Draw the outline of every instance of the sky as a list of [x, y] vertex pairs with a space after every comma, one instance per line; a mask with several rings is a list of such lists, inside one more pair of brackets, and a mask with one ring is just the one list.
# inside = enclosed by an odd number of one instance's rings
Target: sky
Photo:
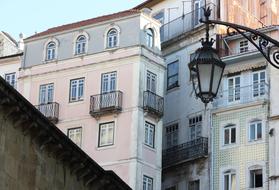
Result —
[[18, 40], [19, 33], [23, 33], [25, 38], [32, 35], [36, 32], [40, 32], [52, 27], [70, 23], [100, 16], [113, 13], [132, 8], [141, 3], [145, 0], [0, 0], [0, 5], [1, 9], [0, 14], [0, 31], [4, 31], [10, 34], [14, 38]]

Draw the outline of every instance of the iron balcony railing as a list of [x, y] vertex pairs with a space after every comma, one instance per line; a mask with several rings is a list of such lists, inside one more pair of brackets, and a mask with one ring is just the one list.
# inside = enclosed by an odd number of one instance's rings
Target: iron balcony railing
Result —
[[[164, 42], [169, 40], [182, 34], [186, 32], [188, 32], [197, 27], [202, 25], [199, 21], [200, 19], [204, 17], [204, 13], [203, 8], [199, 8], [181, 16], [161, 26], [160, 31], [161, 41]], [[210, 19], [216, 19], [216, 6], [212, 3], [210, 3], [206, 5], [212, 9], [212, 13], [211, 14]]]
[[236, 105], [245, 104], [261, 100], [267, 100], [269, 95], [269, 85], [266, 83], [256, 83], [252, 85], [235, 88], [231, 88], [227, 90], [221, 91], [220, 90], [217, 96], [217, 97], [213, 102], [213, 107], [216, 108], [232, 106]]
[[163, 168], [165, 168], [177, 165], [186, 162], [194, 160], [202, 157], [206, 157], [208, 154], [208, 138], [202, 137], [200, 137], [196, 139], [167, 149], [163, 151], [163, 158], [162, 162]]
[[90, 101], [90, 114], [94, 117], [96, 117], [104, 114], [113, 113], [117, 113], [121, 111], [122, 109], [122, 103], [123, 93], [120, 91], [113, 91], [111, 92], [105, 93], [91, 96]]
[[58, 122], [59, 114], [59, 104], [55, 102], [49, 102], [51, 103], [42, 104], [34, 106], [46, 117], [51, 121], [54, 123], [57, 123]]
[[143, 105], [143, 109], [147, 112], [158, 117], [162, 117], [163, 116], [164, 108], [164, 98], [150, 91], [146, 91], [144, 92]]

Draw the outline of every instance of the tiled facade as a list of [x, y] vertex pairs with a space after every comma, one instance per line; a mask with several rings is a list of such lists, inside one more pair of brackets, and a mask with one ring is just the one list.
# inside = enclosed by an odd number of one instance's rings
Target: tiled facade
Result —
[[[223, 177], [224, 172], [231, 169], [236, 171], [236, 189], [246, 189], [250, 187], [249, 180], [249, 167], [256, 165], [260, 165], [263, 169], [263, 175], [264, 189], [267, 189], [268, 185], [268, 145], [269, 131], [267, 119], [268, 113], [268, 104], [264, 102], [257, 102], [256, 104], [250, 107], [244, 107], [240, 109], [230, 110], [222, 112], [213, 113], [212, 118], [212, 148], [213, 146], [212, 155], [213, 155], [212, 160], [213, 188], [214, 190], [223, 189], [224, 182]], [[255, 142], [249, 142], [248, 135], [248, 128], [251, 121], [256, 119], [261, 120], [263, 125], [263, 139]], [[236, 144], [227, 147], [222, 144], [223, 133], [223, 129], [226, 125], [231, 123], [236, 124], [237, 131], [236, 136]]]

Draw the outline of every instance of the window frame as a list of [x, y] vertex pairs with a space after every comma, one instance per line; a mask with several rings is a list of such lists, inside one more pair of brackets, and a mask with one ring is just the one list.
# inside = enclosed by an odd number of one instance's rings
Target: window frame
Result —
[[[85, 83], [85, 77], [80, 77], [82, 78], [78, 78], [72, 79], [70, 81], [69, 96], [69, 103], [77, 102], [85, 100], [84, 99]], [[77, 95], [76, 98], [77, 96], [76, 100], [73, 100], [72, 95], [72, 82], [75, 81], [81, 81], [79, 80], [83, 80], [83, 87], [82, 96], [79, 97], [81, 98], [78, 97], [79, 89], [79, 84], [80, 82], [77, 83], [76, 91], [75, 95]]]
[[[46, 84], [41, 84], [39, 87], [39, 105], [43, 105], [51, 103], [55, 102], [54, 101], [54, 83], [48, 83]], [[45, 100], [47, 99], [48, 101], [42, 102], [41, 103], [42, 89], [44, 86], [45, 88], [45, 93], [44, 91]], [[50, 89], [52, 89], [52, 96], [51, 94], [52, 101], [49, 101], [49, 94]], [[50, 88], [51, 86], [52, 88]]]
[[[227, 80], [227, 91], [228, 95], [227, 100], [229, 104], [236, 103], [240, 101], [241, 101], [241, 75], [236, 75], [234, 76], [228, 77]], [[233, 88], [230, 88], [229, 81], [232, 80], [233, 82]], [[230, 89], [232, 90], [233, 94], [232, 98], [234, 99], [230, 100]], [[239, 84], [236, 84], [236, 81], [238, 77], [239, 79]], [[239, 96], [239, 99], [236, 98]], [[240, 90], [237, 90], [238, 89]]]
[[[111, 92], [115, 92], [117, 89], [117, 71], [111, 71], [113, 72], [101, 73], [101, 88], [100, 90], [101, 94], [109, 93]], [[108, 77], [108, 82], [107, 80], [108, 85], [107, 83], [108, 86], [107, 89], [108, 87], [107, 91], [104, 91], [104, 81], [106, 74]], [[114, 80], [114, 89], [112, 89], [111, 84], [112, 78], [114, 74], [115, 79]]]
[[[166, 127], [165, 126], [166, 132], [166, 147], [169, 148], [173, 147], [174, 146], [178, 145], [179, 139], [179, 124], [177, 123], [175, 123], [170, 125]], [[173, 142], [177, 141], [176, 142], [176, 143]], [[174, 140], [175, 139], [177, 140]]]
[[[86, 54], [87, 50], [88, 37], [86, 35], [82, 34], [78, 35], [78, 36], [75, 41], [75, 55], [81, 55]], [[84, 37], [84, 40], [80, 40], [81, 37]]]
[[[157, 90], [157, 75], [154, 73], [148, 70], [147, 69], [146, 76], [146, 91], [148, 91], [156, 94]], [[156, 89], [153, 89], [154, 88]]]
[[[193, 180], [188, 182], [188, 190], [196, 190], [200, 190], [200, 181], [198, 178], [197, 180]], [[191, 185], [192, 182], [194, 186], [193, 188], [195, 189], [193, 189], [191, 187], [192, 183]], [[198, 184], [198, 187], [195, 186]]]
[[[197, 139], [201, 137], [202, 137], [202, 130], [203, 122], [203, 118], [202, 114], [200, 114], [198, 115], [189, 117], [188, 120], [189, 129], [190, 129], [189, 135], [190, 135], [189, 137], [190, 141], [196, 140]], [[194, 130], [194, 137], [193, 139], [192, 133]], [[200, 135], [200, 136], [198, 135], [199, 133]]]
[[[6, 73], [5, 76], [5, 81], [11, 86], [16, 89], [17, 85], [17, 83], [16, 72], [12, 72], [10, 73]], [[12, 77], [10, 76], [14, 76], [14, 79], [13, 84], [9, 79], [8, 81], [7, 77]]]
[[[252, 143], [253, 142], [258, 142], [263, 140], [264, 136], [264, 134], [263, 136], [264, 132], [263, 121], [261, 120], [255, 120], [251, 122], [249, 122], [248, 131], [248, 142]], [[255, 139], [251, 139], [251, 126], [254, 125], [255, 127]], [[260, 129], [261, 127], [261, 138], [258, 138], [258, 124], [261, 124]]]
[[[67, 131], [67, 137], [73, 141], [71, 142], [74, 142], [77, 146], [81, 147], [82, 145], [82, 127], [75, 127], [73, 128], [68, 128]], [[78, 144], [74, 141], [71, 139], [69, 135], [70, 135], [70, 131], [73, 130], [79, 130], [80, 128], [80, 144]]]
[[[145, 121], [144, 130], [144, 144], [149, 147], [153, 149], [155, 149], [155, 124], [150, 123], [152, 122]], [[150, 131], [151, 133], [150, 129], [152, 129], [152, 139], [150, 139]], [[146, 132], [147, 130], [147, 134]]]
[[[98, 140], [98, 148], [113, 146], [115, 143], [115, 121], [109, 121], [111, 122], [100, 123], [99, 125]], [[113, 124], [112, 137], [112, 142], [110, 143], [101, 144], [101, 131], [102, 133], [101, 127], [104, 126], [110, 127], [109, 124]], [[110, 129], [106, 129], [106, 132], [110, 131], [108, 130]]]
[[[142, 182], [143, 186], [143, 190], [149, 190], [149, 185], [151, 185], [151, 190], [153, 190], [154, 180], [153, 178], [146, 175], [143, 175], [143, 182], [142, 180], [143, 184]], [[147, 183], [147, 186], [143, 185], [146, 183]], [[149, 183], [150, 182], [152, 183]]]
[[241, 53], [245, 53], [249, 51], [249, 41], [245, 39], [240, 41], [239, 42], [239, 51], [240, 55]]
[[151, 28], [147, 28], [145, 31], [146, 46], [149, 48], [154, 48], [155, 40], [155, 34], [153, 29]]
[[[52, 61], [56, 59], [57, 57], [57, 42], [53, 41], [51, 41], [47, 43], [45, 51], [46, 54], [45, 61]], [[49, 46], [53, 44], [53, 47], [49, 47]]]
[[[172, 62], [167, 65], [167, 90], [170, 90], [174, 88], [179, 87], [179, 60], [176, 60]], [[174, 74], [170, 76], [169, 75], [169, 67], [174, 64], [177, 64], [177, 72]], [[176, 82], [171, 85], [169, 85], [169, 82], [171, 78], [175, 78], [173, 77], [177, 77], [177, 78]]]
[[[237, 144], [237, 128], [236, 124], [229, 124], [225, 126], [224, 126], [222, 130], [222, 143], [223, 147], [225, 147], [232, 146]], [[228, 130], [229, 130], [229, 142], [230, 143], [226, 144], [226, 140], [225, 137], [226, 139], [225, 131]], [[232, 141], [232, 129], [235, 129], [235, 141], [233, 144]]]
[[[119, 45], [119, 30], [117, 28], [113, 27], [114, 28], [110, 28], [106, 34], [106, 48], [109, 49], [117, 48]], [[115, 34], [114, 35], [110, 34], [114, 31], [115, 31]], [[111, 44], [110, 42], [111, 40]]]
[[[238, 187], [237, 174], [236, 170], [232, 169], [229, 169], [222, 172], [222, 189], [227, 190], [231, 190], [232, 186], [232, 177], [234, 174], [235, 181], [235, 185], [236, 189]], [[226, 178], [224, 177], [228, 176], [228, 179], [229, 189], [225, 189], [226, 182]]]
[[[267, 91], [266, 93], [266, 77], [267, 79], [266, 73], [267, 75], [266, 70], [260, 70], [256, 71], [253, 71], [252, 74], [252, 97], [255, 98], [260, 97], [266, 95]], [[258, 79], [258, 82], [255, 82], [254, 79], [254, 75], [257, 75]], [[264, 80], [261, 79], [261, 74], [264, 73]], [[255, 96], [255, 91], [257, 92]], [[257, 90], [255, 88], [256, 86]], [[262, 92], [263, 89], [263, 94]]]
[[[248, 169], [249, 181], [249, 188], [258, 189], [258, 188], [262, 189], [264, 186], [264, 172], [263, 167], [251, 167]], [[261, 180], [262, 186], [258, 187], [254, 186], [256, 185], [256, 182], [255, 177], [253, 181], [251, 177], [252, 173], [251, 172], [260, 170], [261, 172], [262, 178]], [[254, 183], [254, 184], [251, 183], [255, 182]]]

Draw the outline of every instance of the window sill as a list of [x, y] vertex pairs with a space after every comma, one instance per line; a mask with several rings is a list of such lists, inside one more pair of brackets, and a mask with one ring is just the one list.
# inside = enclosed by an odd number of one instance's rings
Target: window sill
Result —
[[47, 60], [45, 60], [44, 59], [43, 64], [54, 63], [52, 62], [57, 62], [57, 61], [56, 57], [55, 59]]
[[154, 148], [144, 143], [143, 144], [146, 149], [147, 149], [156, 153], [157, 152], [155, 148], [154, 146]]
[[71, 105], [81, 104], [84, 103], [84, 99], [80, 100], [72, 101], [69, 101], [70, 106]]
[[175, 87], [169, 88], [166, 89], [167, 93], [167, 94], [180, 89], [180, 85], [176, 85]]
[[85, 53], [75, 54], [74, 53], [74, 57], [81, 57], [81, 58], [87, 55], [86, 51]]
[[247, 143], [247, 145], [252, 145], [264, 143], [264, 139], [260, 139], [258, 140], [249, 140]]
[[114, 144], [110, 145], [105, 145], [100, 147], [96, 147], [96, 150], [99, 151], [103, 150], [112, 149], [116, 148], [116, 145]]
[[119, 46], [114, 46], [116, 47], [106, 47], [105, 50], [107, 51], [111, 51], [115, 50], [119, 48]]
[[238, 145], [236, 142], [235, 144], [231, 144], [225, 145], [223, 144], [220, 149], [220, 150], [224, 150], [238, 147]]

